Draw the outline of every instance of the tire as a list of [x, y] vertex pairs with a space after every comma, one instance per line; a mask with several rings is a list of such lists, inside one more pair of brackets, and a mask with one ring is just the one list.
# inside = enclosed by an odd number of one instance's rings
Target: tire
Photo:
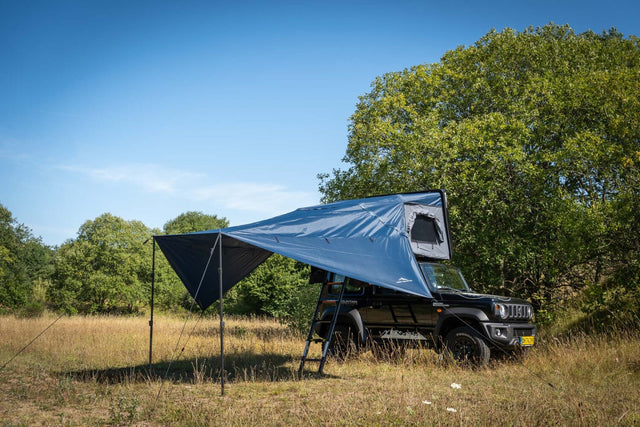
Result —
[[334, 332], [329, 349], [330, 354], [340, 360], [344, 360], [350, 355], [354, 353], [357, 349], [352, 327], [350, 325], [343, 323], [335, 324]]
[[486, 365], [490, 358], [490, 351], [489, 347], [483, 338], [474, 330], [468, 327], [459, 327], [449, 332], [444, 339], [445, 351], [454, 361], [462, 363], [469, 363], [478, 366]]

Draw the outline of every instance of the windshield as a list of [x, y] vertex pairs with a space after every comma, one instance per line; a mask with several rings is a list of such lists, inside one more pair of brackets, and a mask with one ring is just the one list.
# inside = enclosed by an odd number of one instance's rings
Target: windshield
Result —
[[470, 290], [462, 274], [458, 268], [451, 266], [440, 264], [422, 262], [420, 265], [429, 285], [433, 290], [448, 289], [464, 291], [468, 291]]

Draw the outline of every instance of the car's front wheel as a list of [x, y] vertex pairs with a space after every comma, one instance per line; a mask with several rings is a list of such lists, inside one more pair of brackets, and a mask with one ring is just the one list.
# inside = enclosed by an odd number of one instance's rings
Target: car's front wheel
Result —
[[485, 340], [476, 331], [469, 327], [459, 327], [449, 332], [444, 339], [445, 350], [455, 361], [465, 363], [471, 363], [475, 365], [482, 365], [487, 364], [490, 358], [490, 349]]

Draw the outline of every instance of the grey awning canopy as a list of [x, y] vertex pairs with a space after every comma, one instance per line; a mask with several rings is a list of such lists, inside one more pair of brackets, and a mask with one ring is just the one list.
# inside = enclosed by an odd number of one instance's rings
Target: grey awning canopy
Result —
[[[223, 293], [227, 291], [274, 253], [282, 255], [313, 266], [387, 288], [427, 297], [431, 295], [415, 256], [438, 260], [450, 259], [451, 253], [446, 206], [446, 196], [442, 190], [421, 193], [399, 194], [338, 202], [302, 208], [280, 216], [250, 224], [188, 234], [158, 236], [154, 237], [165, 256], [200, 307], [204, 309], [219, 299], [218, 252], [222, 246]], [[219, 237], [222, 244], [215, 245]]]

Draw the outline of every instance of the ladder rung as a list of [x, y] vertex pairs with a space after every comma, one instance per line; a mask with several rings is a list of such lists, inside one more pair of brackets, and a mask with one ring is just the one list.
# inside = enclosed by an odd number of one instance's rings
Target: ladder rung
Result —
[[331, 323], [331, 320], [316, 320], [312, 323], [317, 324], [327, 324]]
[[322, 360], [322, 358], [307, 358], [306, 357], [305, 362], [321, 362]]
[[325, 342], [326, 340], [323, 338], [313, 338], [311, 341], [315, 343]]

